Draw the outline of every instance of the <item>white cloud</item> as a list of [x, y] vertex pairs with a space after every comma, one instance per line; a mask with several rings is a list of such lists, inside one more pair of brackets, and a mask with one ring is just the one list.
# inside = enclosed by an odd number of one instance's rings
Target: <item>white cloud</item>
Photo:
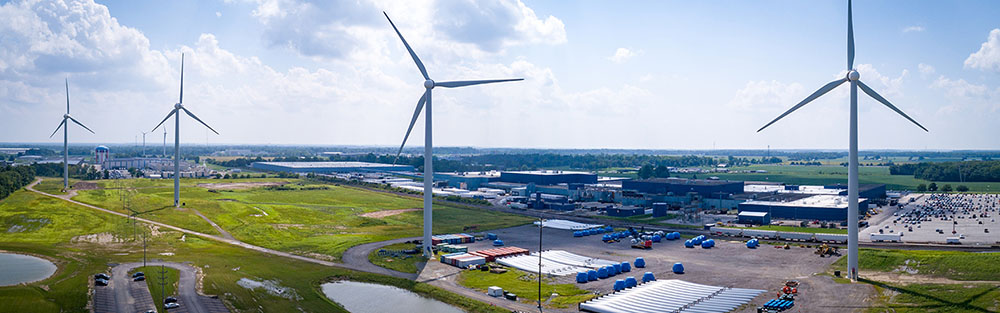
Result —
[[988, 36], [987, 41], [983, 43], [978, 51], [969, 55], [969, 56], [964, 62], [964, 66], [968, 68], [997, 71], [1000, 72], [1000, 28], [991, 30]]
[[934, 67], [930, 65], [922, 63], [921, 63], [919, 64], [918, 65], [918, 69], [922, 76], [926, 77], [926, 76], [934, 74], [936, 71]]
[[902, 32], [904, 33], [915, 32], [922, 32], [926, 29], [922, 26], [910, 26], [903, 28]]
[[613, 62], [620, 64], [625, 62], [635, 56], [637, 54], [631, 50], [627, 48], [618, 48], [613, 55], [607, 58]]
[[216, 11], [215, 14], [217, 17], [221, 17], [222, 15], [222, 13], [218, 11]]
[[984, 109], [991, 112], [995, 112], [1000, 109], [1000, 88], [991, 89], [987, 85], [970, 83], [963, 79], [950, 79], [944, 76], [941, 76], [930, 85], [932, 88], [944, 90], [946, 93], [949, 105], [941, 107], [939, 111], [944, 112], [953, 112], [963, 108], [970, 109]]
[[776, 110], [780, 108], [789, 108], [796, 103], [800, 101], [806, 96], [803, 86], [797, 83], [786, 84], [775, 80], [770, 81], [750, 81], [742, 88], [737, 91], [735, 97], [729, 101], [729, 105], [736, 109], [752, 111], [758, 110], [763, 111]]

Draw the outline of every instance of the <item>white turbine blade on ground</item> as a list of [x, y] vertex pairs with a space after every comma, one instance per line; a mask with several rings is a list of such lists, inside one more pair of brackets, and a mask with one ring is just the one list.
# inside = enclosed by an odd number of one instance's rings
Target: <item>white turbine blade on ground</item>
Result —
[[418, 103], [415, 110], [408, 128], [405, 135], [402, 143], [393, 164], [395, 165], [399, 158], [407, 140], [422, 110], [426, 100], [426, 93], [431, 91], [427, 90], [421, 97], [418, 101]]
[[902, 116], [916, 125], [927, 132], [930, 131], [924, 127], [899, 109], [893, 105], [883, 97], [862, 82], [858, 80], [858, 85], [864, 92], [877, 101], [881, 102], [883, 104]]
[[74, 118], [73, 117], [69, 117], [69, 119], [80, 126], [89, 131], [93, 134], [95, 134], [94, 131], [93, 131], [83, 124]]
[[154, 131], [166, 121], [173, 115], [176, 113], [177, 109], [173, 109], [164, 119], [151, 130], [151, 132]]
[[408, 51], [421, 73], [424, 78], [428, 80], [430, 79], [428, 74], [423, 64], [412, 49], [408, 43], [403, 37], [399, 31], [391, 20], [388, 16], [386, 12], [382, 12], [386, 17]]
[[853, 66], [855, 55], [854, 39], [853, 28], [852, 11], [851, 0], [848, 0], [848, 70], [853, 69]]
[[440, 87], [451, 88], [467, 86], [483, 84], [496, 83], [503, 82], [516, 81], [520, 81], [525, 80], [522, 78], [517, 78], [513, 79], [505, 79], [485, 80], [459, 81], [435, 82], [434, 85]]
[[790, 109], [779, 116], [775, 119], [769, 123], [760, 128], [757, 132], [759, 132], [796, 110], [826, 93], [832, 90], [847, 81], [846, 78], [831, 82], [822, 87], [818, 90]]
[[181, 109], [188, 115], [196, 120], [202, 124], [210, 130], [219, 135], [219, 133], [212, 128], [207, 124], [201, 120], [188, 110], [187, 109], [182, 107]]
[[62, 119], [64, 120], [59, 124], [55, 130], [50, 136], [51, 139], [56, 133], [57, 133], [59, 129], [65, 125], [66, 121], [66, 119]]
[[184, 55], [182, 52], [182, 64], [180, 74], [180, 88], [179, 99], [179, 103], [183, 103], [183, 84], [184, 64]]

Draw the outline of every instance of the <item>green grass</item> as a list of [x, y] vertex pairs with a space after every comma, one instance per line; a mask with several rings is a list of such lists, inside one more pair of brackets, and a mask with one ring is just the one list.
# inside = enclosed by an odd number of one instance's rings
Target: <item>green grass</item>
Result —
[[[859, 266], [861, 270], [888, 272], [898, 269], [903, 266], [917, 270], [917, 274], [939, 277], [962, 281], [1000, 281], [1000, 257], [1000, 253], [981, 253], [950, 251], [900, 250], [888, 250], [860, 249], [859, 254]], [[846, 257], [842, 257], [831, 266], [835, 268], [846, 268]]]
[[[537, 275], [510, 268], [506, 273], [498, 274], [475, 270], [465, 270], [460, 273], [458, 281], [461, 285], [485, 292], [490, 286], [498, 286], [509, 292], [516, 294], [521, 301], [537, 303], [538, 299], [538, 288]], [[554, 293], [559, 294], [547, 304], [552, 307], [565, 308], [588, 300], [596, 296], [588, 291], [578, 288], [573, 284], [554, 284], [552, 278], [542, 278], [542, 298], [547, 299]]]
[[847, 234], [848, 230], [839, 228], [835, 229], [827, 228], [802, 227], [792, 226], [765, 225], [750, 228], [744, 227], [732, 227], [726, 226], [729, 228], [740, 228], [744, 229], [765, 230], [779, 231], [792, 232], [813, 233], [834, 234]]
[[[139, 267], [128, 273], [131, 275], [136, 272], [143, 272], [146, 277], [145, 281], [152, 296], [154, 305], [157, 307], [158, 312], [167, 312], [163, 307], [164, 294], [167, 297], [176, 296], [176, 290], [179, 279], [179, 274], [178, 270], [168, 267], [162, 267], [163, 275], [164, 279], [161, 279], [161, 266], [148, 266], [146, 267]], [[161, 281], [166, 283], [161, 285]]]
[[[379, 256], [378, 252], [378, 248], [369, 254], [368, 258], [371, 263], [381, 267], [406, 273], [417, 273], [418, 269], [419, 263], [426, 263], [428, 259], [419, 254], [411, 255], [404, 255], [404, 257], [398, 258], [390, 256]], [[415, 244], [399, 243], [381, 247], [380, 249], [393, 250], [405, 250], [414, 249]]]
[[[321, 282], [334, 279], [343, 279], [392, 285], [457, 306], [470, 312], [504, 312], [496, 308], [428, 285], [407, 280], [319, 265], [252, 251], [191, 236], [182, 236], [179, 232], [165, 231], [150, 239], [148, 250], [149, 257], [171, 262], [187, 262], [201, 269], [204, 274], [203, 286], [205, 293], [218, 295], [235, 311], [291, 312], [296, 311], [321, 312], [346, 312], [323, 295], [318, 288]], [[0, 287], [0, 311], [23, 312], [86, 312], [89, 280], [94, 273], [109, 271], [108, 263], [140, 262], [142, 258], [142, 243], [131, 241], [103, 244], [72, 241], [75, 236], [98, 233], [115, 233], [117, 227], [114, 222], [118, 217], [26, 191], [19, 191], [0, 202], [0, 216], [13, 216], [27, 214], [32, 218], [44, 218], [52, 221], [36, 228], [16, 233], [6, 233], [0, 237], [0, 249], [41, 256], [52, 260], [59, 268], [51, 278], [25, 285]], [[236, 282], [242, 278], [274, 281], [299, 295], [292, 299], [271, 295], [259, 289], [252, 290], [241, 287]], [[149, 278], [153, 277], [155, 270], [146, 271]]]
[[998, 312], [1000, 308], [1000, 290], [997, 286], [981, 284], [955, 285], [927, 284], [899, 285], [861, 279], [862, 282], [871, 284], [876, 287], [879, 295], [873, 305], [865, 312], [878, 313], [890, 311], [899, 313], [918, 312]]
[[[847, 182], [847, 168], [839, 165], [809, 166], [774, 165], [754, 165], [747, 167], [731, 168], [735, 171], [752, 170], [767, 170], [769, 173], [711, 173], [697, 174], [698, 178], [704, 178], [715, 176], [725, 180], [760, 181], [766, 181], [783, 182], [789, 184], [812, 185], [821, 185]], [[916, 190], [918, 184], [930, 184], [931, 181], [917, 179], [910, 175], [889, 175], [889, 167], [859, 167], [859, 182], [863, 184], [873, 183], [878, 184], [886, 184], [889, 190]], [[936, 182], [940, 187], [947, 183], [953, 186], [964, 185], [969, 187], [971, 192], [984, 192], [995, 193], [1000, 192], [1000, 182]], [[672, 176], [690, 178], [696, 174], [671, 173]]]
[[[34, 189], [51, 194], [55, 194], [59, 195], [66, 193], [62, 191], [63, 187], [63, 182], [61, 177], [56, 178], [50, 177], [41, 177], [42, 181], [34, 187]], [[80, 180], [70, 178], [68, 182], [71, 187]]]

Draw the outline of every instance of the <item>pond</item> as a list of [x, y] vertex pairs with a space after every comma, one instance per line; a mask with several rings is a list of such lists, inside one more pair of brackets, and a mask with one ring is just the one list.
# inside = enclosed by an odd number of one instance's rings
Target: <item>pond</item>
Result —
[[347, 281], [339, 281], [322, 284], [322, 291], [328, 298], [340, 304], [351, 313], [406, 312], [421, 312], [462, 313], [462, 310], [439, 301], [423, 297], [410, 291], [396, 287], [376, 284]]
[[7, 286], [38, 281], [49, 277], [56, 271], [57, 267], [50, 261], [37, 257], [19, 254], [5, 253], [0, 253], [0, 286]]

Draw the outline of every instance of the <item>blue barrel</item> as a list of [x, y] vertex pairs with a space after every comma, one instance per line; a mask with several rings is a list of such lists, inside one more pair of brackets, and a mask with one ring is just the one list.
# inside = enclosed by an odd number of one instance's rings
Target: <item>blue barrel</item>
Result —
[[613, 264], [613, 268], [614, 268], [616, 274], [618, 274], [622, 273], [622, 269], [621, 264]]
[[633, 276], [628, 276], [625, 280], [626, 289], [627, 288], [629, 288], [637, 286], [637, 281], [635, 277]]
[[598, 268], [597, 273], [598, 277], [602, 279], [606, 278], [609, 276], [606, 268], [603, 267], [599, 269]]
[[679, 263], [675, 263], [672, 268], [673, 272], [677, 274], [683, 274], [684, 272], [684, 266], [681, 264], [683, 263], [677, 262]]
[[642, 277], [643, 284], [644, 283], [652, 281], [655, 281], [655, 278], [652, 272], [645, 272]]
[[637, 257], [634, 262], [634, 266], [637, 268], [644, 268], [645, 266], [645, 262], [643, 258], [641, 257]]
[[619, 265], [621, 266], [621, 271], [624, 272], [630, 272], [631, 268], [630, 264], [627, 262], [623, 262]]
[[588, 282], [589, 278], [588, 277], [588, 273], [586, 272], [578, 272], [576, 279], [577, 283], [584, 283]]
[[582, 230], [581, 232], [583, 236], [587, 236], [591, 235], [590, 231], [588, 230]]
[[504, 244], [504, 242], [502, 240], [498, 239], [493, 241], [493, 246], [503, 246]]
[[703, 241], [701, 244], [701, 247], [707, 249], [712, 247], [711, 242], [707, 241]]
[[672, 235], [673, 233], [673, 238], [676, 240], [681, 238], [681, 236], [679, 232], [673, 232]]
[[753, 241], [751, 240], [746, 242], [746, 247], [749, 248], [755, 248], [754, 244], [753, 246]]
[[602, 239], [603, 241], [607, 241], [611, 240], [610, 236], [606, 234], [602, 236]]
[[661, 242], [662, 239], [661, 236], [657, 235], [655, 235], [652, 237], [652, 241], [657, 243]]
[[498, 239], [498, 236], [494, 233], [487, 233], [487, 239], [492, 240]]
[[573, 234], [574, 237], [582, 237], [582, 234], [578, 231], [574, 231]]
[[615, 270], [613, 266], [605, 266], [605, 268], [607, 272], [609, 277], [614, 276], [617, 274], [618, 274]]
[[587, 277], [588, 281], [595, 281], [599, 279], [599, 274], [597, 270], [589, 270], [587, 273]]
[[588, 231], [591, 235], [595, 235], [599, 233], [594, 229], [589, 229]]
[[617, 279], [613, 285], [613, 287], [615, 291], [619, 291], [624, 289], [626, 288], [626, 284], [625, 280], [621, 279]]
[[686, 240], [684, 244], [686, 248], [693, 248], [694, 246], [694, 242], [693, 244], [692, 240]]
[[709, 242], [710, 243], [710, 247], [714, 247], [715, 246], [715, 242], [714, 239], [709, 239], [705, 242]]
[[606, 232], [613, 232], [613, 228], [610, 226], [606, 226], [605, 229]]

